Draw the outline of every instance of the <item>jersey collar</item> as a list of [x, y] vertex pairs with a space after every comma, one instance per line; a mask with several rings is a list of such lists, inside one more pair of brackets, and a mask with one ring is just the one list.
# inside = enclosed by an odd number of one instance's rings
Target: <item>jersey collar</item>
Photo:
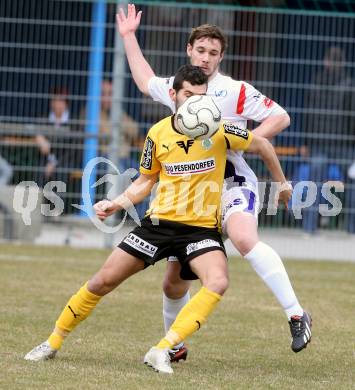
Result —
[[180, 135], [182, 135], [182, 133], [176, 129], [174, 122], [175, 116], [175, 115], [174, 113], [171, 117], [171, 126], [174, 131]]
[[215, 84], [217, 82], [221, 75], [220, 72], [217, 72], [214, 77], [210, 80], [208, 82], [208, 86]]

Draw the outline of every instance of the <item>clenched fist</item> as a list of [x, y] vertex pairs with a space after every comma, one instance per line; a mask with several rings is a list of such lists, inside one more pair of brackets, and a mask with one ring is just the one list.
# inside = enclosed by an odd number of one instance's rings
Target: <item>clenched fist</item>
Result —
[[286, 182], [284, 183], [282, 183], [279, 189], [278, 195], [277, 198], [277, 204], [283, 203], [284, 204], [286, 209], [288, 209], [288, 204], [292, 196], [293, 188], [291, 184]]
[[100, 220], [104, 220], [109, 216], [115, 213], [119, 208], [117, 204], [112, 201], [108, 200], [104, 200], [97, 202], [93, 207], [97, 216]]

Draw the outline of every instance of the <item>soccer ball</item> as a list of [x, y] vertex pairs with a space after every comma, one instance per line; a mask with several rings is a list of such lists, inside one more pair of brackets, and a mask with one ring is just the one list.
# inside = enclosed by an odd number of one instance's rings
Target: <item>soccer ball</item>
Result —
[[221, 119], [221, 113], [211, 96], [201, 95], [195, 95], [188, 98], [178, 109], [176, 115], [178, 130], [189, 138], [202, 140], [210, 138], [216, 133], [219, 128]]

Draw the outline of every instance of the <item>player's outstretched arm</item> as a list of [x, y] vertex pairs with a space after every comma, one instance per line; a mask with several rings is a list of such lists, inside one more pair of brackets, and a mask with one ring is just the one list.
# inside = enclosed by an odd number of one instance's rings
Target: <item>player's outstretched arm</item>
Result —
[[144, 57], [136, 37], [135, 33], [140, 23], [142, 11], [136, 12], [135, 5], [133, 4], [128, 4], [127, 16], [121, 7], [116, 15], [117, 29], [122, 38], [124, 45], [127, 58], [132, 75], [133, 78], [139, 90], [144, 94], [149, 95], [148, 84], [149, 80], [155, 75], [151, 67]]
[[274, 182], [280, 183], [280, 191], [278, 197], [278, 202], [284, 203], [285, 207], [288, 208], [288, 203], [291, 198], [292, 194], [292, 187], [287, 181], [284, 174], [274, 148], [270, 142], [266, 139], [260, 136], [254, 135], [252, 140], [247, 150], [249, 152], [256, 153], [260, 155], [271, 174]]
[[109, 216], [120, 210], [124, 209], [126, 210], [131, 207], [131, 206], [140, 202], [147, 196], [149, 195], [154, 185], [158, 179], [158, 174], [154, 174], [150, 175], [140, 174], [140, 175], [126, 190], [126, 191], [113, 200], [104, 200], [97, 202], [94, 206], [94, 210], [97, 216], [100, 220], [104, 220]]
[[289, 114], [285, 113], [271, 116], [267, 118], [257, 127], [253, 130], [253, 134], [266, 138], [271, 139], [282, 131], [290, 125], [290, 119]]

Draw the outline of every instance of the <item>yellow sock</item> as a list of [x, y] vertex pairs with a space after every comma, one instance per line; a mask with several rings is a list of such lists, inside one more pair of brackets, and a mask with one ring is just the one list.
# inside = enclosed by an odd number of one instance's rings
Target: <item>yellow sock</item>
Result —
[[204, 287], [203, 286], [200, 290], [180, 311], [165, 337], [157, 344], [157, 348], [171, 348], [176, 345], [195, 332], [205, 323], [208, 317], [222, 298], [222, 296]]
[[74, 329], [76, 325], [88, 317], [101, 298], [101, 296], [96, 295], [87, 290], [87, 282], [76, 294], [72, 296], [63, 310], [56, 322], [56, 327], [48, 339], [50, 346], [55, 349], [60, 349], [65, 337]]
[[65, 338], [69, 333], [70, 332], [65, 332], [56, 326], [53, 331], [51, 335], [49, 336], [48, 341], [51, 347], [51, 348], [59, 350], [61, 347]]

